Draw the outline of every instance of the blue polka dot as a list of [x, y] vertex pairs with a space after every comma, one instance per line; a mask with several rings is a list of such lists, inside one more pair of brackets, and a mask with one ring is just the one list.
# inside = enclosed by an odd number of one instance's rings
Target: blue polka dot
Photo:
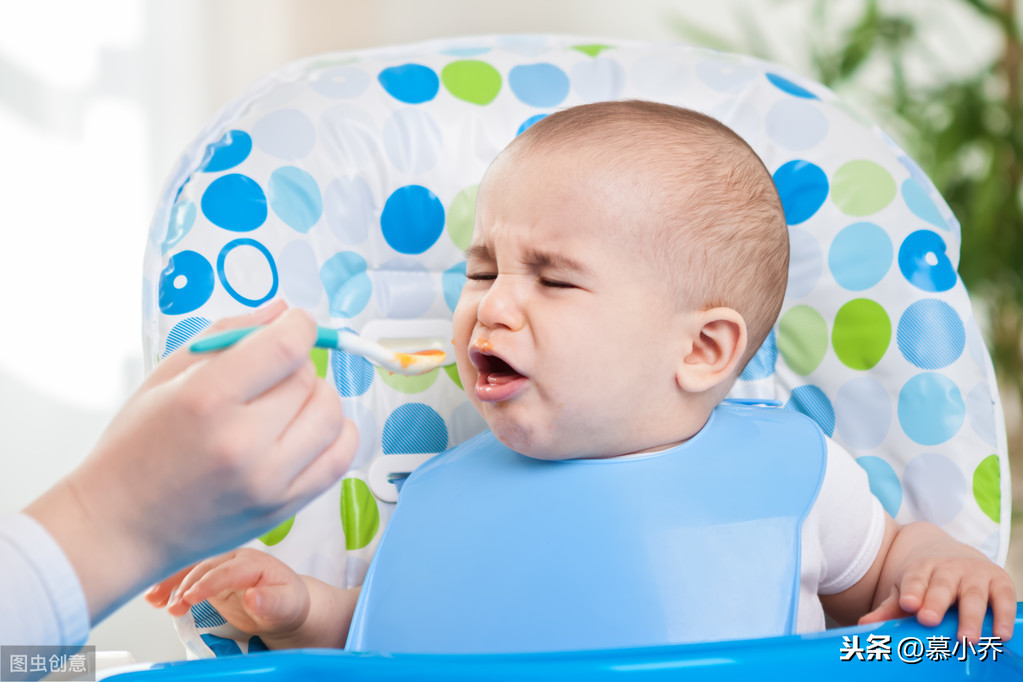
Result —
[[520, 135], [531, 127], [536, 123], [549, 115], [547, 114], [539, 114], [532, 116], [524, 121], [518, 129], [515, 135]]
[[941, 213], [923, 186], [913, 179], [906, 179], [901, 186], [901, 194], [908, 208], [918, 217], [935, 226], [947, 231], [949, 227]]
[[340, 66], [319, 71], [312, 74], [309, 84], [312, 89], [328, 97], [339, 99], [353, 98], [361, 94], [368, 88], [371, 79], [368, 74], [356, 68], [345, 66]]
[[361, 243], [367, 238], [370, 230], [379, 224], [379, 211], [371, 189], [365, 179], [359, 176], [334, 179], [326, 188], [324, 195], [325, 213], [328, 226], [340, 242], [349, 246]]
[[322, 215], [323, 204], [319, 188], [315, 180], [308, 172], [295, 167], [287, 166], [278, 169], [271, 174], [268, 185], [268, 197], [271, 208], [282, 221], [300, 233], [307, 233]]
[[453, 312], [460, 297], [461, 291], [466, 279], [466, 263], [463, 261], [445, 271], [442, 276], [442, 286], [444, 298], [448, 308]]
[[318, 305], [325, 291], [318, 277], [318, 264], [313, 246], [307, 239], [298, 238], [283, 247], [278, 254], [277, 260], [283, 294], [293, 306], [311, 310]]
[[277, 158], [290, 161], [302, 159], [312, 151], [316, 142], [315, 126], [306, 114], [296, 109], [285, 109], [270, 112], [257, 121], [252, 127], [253, 143], [261, 150]]
[[905, 515], [911, 520], [926, 521], [941, 526], [951, 522], [961, 511], [966, 500], [968, 488], [965, 477], [959, 466], [946, 456], [938, 453], [924, 453], [915, 457], [907, 463], [902, 474], [902, 484], [905, 491]]
[[870, 222], [860, 222], [848, 226], [836, 235], [829, 249], [828, 264], [835, 281], [844, 288], [853, 291], [863, 291], [879, 283], [891, 267], [894, 255], [894, 251], [891, 239], [884, 229]]
[[435, 194], [426, 188], [419, 185], [408, 185], [395, 190], [386, 201], [381, 217], [381, 226], [384, 238], [389, 245], [398, 252], [408, 254], [418, 254], [424, 252], [437, 241], [443, 230], [445, 218], [444, 207]]
[[[217, 273], [225, 290], [237, 301], [251, 307], [257, 307], [270, 300], [276, 295], [279, 284], [279, 278], [275, 262], [268, 249], [263, 244], [253, 239], [241, 238], [232, 241], [225, 245], [217, 257]], [[261, 296], [249, 297], [239, 293], [229, 281], [226, 272], [226, 260], [228, 255], [237, 248], [246, 246], [253, 248], [264, 259], [269, 268], [271, 276], [271, 283], [267, 292]], [[257, 265], [246, 261], [244, 271], [246, 276], [242, 278], [247, 284], [258, 277]]]
[[793, 390], [789, 400], [785, 405], [786, 409], [795, 410], [812, 418], [829, 437], [833, 434], [835, 423], [835, 413], [830, 401], [819, 387], [811, 385], [804, 385]]
[[578, 63], [572, 68], [570, 81], [572, 89], [582, 102], [593, 102], [614, 100], [619, 98], [624, 88], [625, 80], [624, 69], [618, 61], [602, 57], [598, 57]]
[[756, 77], [756, 72], [749, 67], [732, 62], [726, 62], [715, 59], [708, 59], [699, 63], [696, 68], [696, 72], [699, 79], [714, 90], [726, 92], [736, 92], [742, 89]]
[[788, 225], [796, 225], [805, 221], [815, 214], [823, 204], [828, 194], [829, 188], [827, 176], [821, 168], [811, 162], [803, 160], [793, 160], [780, 167], [775, 173], [773, 178], [781, 199]]
[[353, 252], [347, 251], [336, 254], [326, 261], [320, 270], [320, 278], [328, 295], [330, 312], [333, 317], [353, 317], [362, 311], [370, 299], [372, 291], [372, 283], [366, 271], [367, 267], [365, 259]]
[[[335, 385], [340, 397], [353, 397], [362, 395], [368, 391], [374, 379], [375, 374], [372, 364], [361, 356], [341, 350], [332, 350], [331, 355], [331, 363]], [[354, 331], [344, 327], [343, 331]]]
[[786, 149], [795, 150], [807, 149], [816, 145], [824, 139], [829, 129], [828, 119], [815, 104], [802, 100], [786, 98], [773, 104], [766, 116], [764, 127], [769, 138]]
[[201, 209], [208, 220], [219, 227], [236, 232], [244, 232], [253, 230], [261, 226], [267, 218], [267, 201], [264, 192], [256, 182], [247, 176], [239, 174], [230, 174], [218, 178], [209, 185], [203, 194], [201, 201]]
[[176, 323], [167, 335], [164, 352], [164, 356], [168, 355], [172, 353], [189, 340], [210, 326], [211, 322], [209, 319], [202, 317], [188, 317]]
[[190, 230], [194, 224], [197, 213], [197, 209], [192, 201], [186, 198], [182, 198], [175, 203], [170, 212], [167, 232], [161, 245], [161, 253], [165, 254], [173, 248]]
[[214, 285], [214, 275], [213, 268], [207, 259], [195, 251], [182, 251], [169, 258], [168, 264], [161, 274], [159, 284], [159, 305], [162, 312], [168, 315], [178, 315], [188, 313], [202, 306], [212, 296]]
[[790, 299], [798, 299], [807, 296], [813, 291], [823, 272], [823, 256], [819, 240], [811, 233], [800, 228], [793, 227], [789, 229], [790, 248], [790, 256], [787, 286], [785, 296]]
[[427, 405], [419, 403], [409, 403], [396, 408], [388, 417], [383, 428], [382, 439], [383, 453], [391, 454], [438, 453], [448, 448], [448, 432], [444, 421], [437, 412]]
[[232, 168], [243, 162], [250, 154], [252, 147], [252, 137], [244, 131], [238, 130], [231, 130], [224, 134], [218, 141], [207, 146], [203, 160], [198, 170], [202, 172], [217, 172]]
[[968, 418], [974, 432], [988, 444], [992, 447], [997, 447], [996, 406], [993, 393], [987, 381], [981, 381], [967, 394], [966, 401]]
[[458, 47], [456, 48], [449, 48], [441, 51], [441, 54], [459, 57], [471, 57], [485, 54], [491, 51], [491, 47]]
[[441, 129], [431, 115], [422, 109], [404, 108], [393, 113], [385, 122], [381, 133], [385, 150], [390, 161], [400, 172], [412, 175], [421, 175], [435, 166], [442, 154], [443, 146]]
[[808, 90], [788, 79], [773, 73], [765, 73], [766, 77], [771, 83], [784, 92], [797, 97], [811, 99], [818, 99], [817, 96]]
[[898, 263], [903, 276], [916, 287], [929, 292], [939, 292], [951, 289], [957, 280], [955, 268], [946, 254], [946, 245], [941, 236], [931, 230], [919, 230], [906, 237], [899, 250]]
[[774, 374], [778, 356], [778, 352], [775, 332], [773, 328], [761, 346], [740, 375], [740, 379], [746, 381], [754, 381], [768, 378]]
[[238, 643], [233, 640], [208, 633], [201, 633], [200, 638], [213, 653], [215, 657], [219, 658], [242, 655], [242, 653]]
[[391, 319], [412, 319], [420, 317], [429, 309], [437, 294], [436, 280], [423, 264], [414, 259], [399, 256], [384, 263], [373, 272], [374, 285], [373, 290], [377, 305], [384, 317]]
[[936, 445], [946, 442], [956, 434], [962, 426], [965, 418], [965, 404], [958, 386], [946, 376], [935, 373], [922, 373], [908, 380], [900, 391], [898, 402], [898, 413], [899, 421], [906, 435], [915, 442], [922, 445]]
[[392, 97], [409, 104], [418, 104], [432, 100], [439, 90], [440, 82], [436, 72], [426, 66], [411, 63], [404, 65], [386, 68], [378, 74], [378, 79], [382, 86]]
[[870, 489], [873, 495], [878, 498], [886, 512], [893, 517], [897, 515], [902, 503], [902, 488], [898, 477], [888, 462], [881, 458], [874, 456], [862, 456], [855, 460], [867, 473]]
[[935, 299], [919, 300], [909, 306], [898, 321], [897, 340], [899, 348], [905, 358], [914, 365], [922, 369], [938, 369], [947, 366], [959, 358], [965, 347], [965, 328], [958, 314], [948, 303]]
[[890, 428], [892, 417], [892, 400], [885, 385], [870, 376], [862, 376], [851, 379], [841, 386], [835, 396], [834, 405], [836, 413], [836, 433], [842, 444], [851, 449], [866, 450], [878, 447], [884, 440]]
[[529, 65], [521, 65], [513, 67], [509, 74], [509, 84], [513, 92], [519, 100], [528, 105], [536, 107], [554, 107], [561, 103], [567, 96], [570, 85], [568, 77], [561, 69], [549, 62]]

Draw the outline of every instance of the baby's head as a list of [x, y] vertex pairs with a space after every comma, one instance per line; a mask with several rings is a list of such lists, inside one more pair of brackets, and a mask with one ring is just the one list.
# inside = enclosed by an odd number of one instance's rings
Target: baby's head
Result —
[[607, 102], [572, 108], [546, 117], [517, 138], [490, 166], [480, 186], [472, 244], [467, 255], [467, 280], [454, 316], [456, 360], [469, 397], [502, 442], [523, 454], [549, 459], [610, 456], [661, 449], [696, 434], [770, 331], [784, 296], [788, 265], [788, 236], [783, 211], [769, 172], [746, 143], [723, 124], [695, 112], [650, 102]]

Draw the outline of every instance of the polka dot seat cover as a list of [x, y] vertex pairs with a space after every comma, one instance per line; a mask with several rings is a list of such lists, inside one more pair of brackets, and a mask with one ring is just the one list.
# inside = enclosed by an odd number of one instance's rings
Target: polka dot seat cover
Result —
[[[957, 270], [960, 246], [959, 225], [927, 177], [895, 143], [820, 86], [764, 61], [682, 45], [603, 41], [567, 36], [489, 36], [320, 56], [288, 65], [256, 83], [223, 111], [180, 160], [155, 217], [145, 265], [145, 338], [148, 369], [218, 317], [242, 313], [279, 296], [314, 315], [319, 324], [397, 343], [450, 338], [450, 317], [464, 279], [464, 250], [470, 242], [477, 185], [490, 160], [518, 133], [552, 111], [587, 102], [625, 98], [657, 100], [694, 108], [721, 119], [752, 144], [774, 176], [790, 228], [792, 257], [788, 290], [779, 322], [732, 392], [734, 396], [774, 399], [815, 419], [823, 430], [851, 452], [868, 473], [872, 489], [897, 521], [929, 520], [1002, 562], [1007, 552], [1009, 497], [1004, 423], [990, 361]], [[413, 379], [391, 375], [346, 352], [314, 351], [314, 359], [360, 430], [359, 452], [348, 476], [295, 517], [253, 543], [299, 571], [348, 588], [360, 584], [397, 495], [392, 480], [427, 456], [454, 446], [485, 427], [464, 397], [453, 365]], [[194, 656], [246, 651], [260, 643], [237, 636], [207, 604], [177, 623]]]

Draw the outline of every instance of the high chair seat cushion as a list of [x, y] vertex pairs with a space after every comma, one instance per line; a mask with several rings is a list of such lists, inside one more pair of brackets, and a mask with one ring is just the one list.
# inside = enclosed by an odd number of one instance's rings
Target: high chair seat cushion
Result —
[[[774, 177], [790, 229], [792, 257], [787, 295], [778, 323], [735, 387], [733, 397], [773, 399], [816, 420], [821, 429], [858, 458], [883, 506], [900, 522], [927, 519], [1000, 562], [1006, 558], [1010, 499], [1004, 424], [994, 374], [964, 286], [956, 273], [960, 248], [959, 224], [926, 176], [894, 141], [825, 88], [773, 63], [694, 47], [563, 36], [508, 35], [464, 38], [319, 56], [288, 65], [260, 80], [225, 108], [179, 160], [154, 218], [145, 261], [144, 334], [148, 369], [219, 317], [242, 312], [278, 297], [309, 311], [320, 324], [407, 346], [450, 338], [450, 318], [462, 284], [478, 182], [492, 158], [522, 130], [552, 111], [582, 103], [621, 98], [652, 99], [697, 109], [722, 120], [752, 144]], [[347, 477], [286, 523], [253, 542], [301, 572], [347, 587], [360, 584], [397, 496], [396, 481], [426, 458], [470, 438], [486, 426], [463, 396], [453, 365], [414, 379], [391, 375], [346, 352], [315, 351], [314, 359], [360, 430], [360, 450]], [[181, 625], [193, 642], [225, 632], [215, 613], [197, 612]], [[238, 638], [234, 650], [247, 651], [248, 638]], [[208, 643], [199, 643], [193, 653], [208, 655]]]

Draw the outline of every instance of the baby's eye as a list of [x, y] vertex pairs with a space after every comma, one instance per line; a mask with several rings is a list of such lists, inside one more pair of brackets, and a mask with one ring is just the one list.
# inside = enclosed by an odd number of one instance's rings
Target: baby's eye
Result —
[[552, 288], [562, 288], [566, 289], [573, 288], [577, 287], [573, 284], [568, 282], [553, 280], [545, 278], [540, 278], [540, 284], [545, 287]]
[[465, 277], [469, 280], [478, 281], [490, 281], [496, 279], [496, 274], [492, 273], [480, 272], [482, 273], [467, 273]]

